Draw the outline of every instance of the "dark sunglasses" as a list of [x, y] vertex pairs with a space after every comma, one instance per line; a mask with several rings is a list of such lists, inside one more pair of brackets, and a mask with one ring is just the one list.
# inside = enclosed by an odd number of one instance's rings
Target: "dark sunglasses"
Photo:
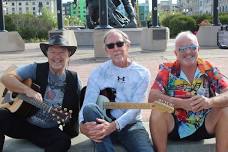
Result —
[[182, 46], [184, 47], [179, 47], [179, 52], [182, 52], [183, 53], [189, 49], [192, 51], [195, 51], [196, 50], [198, 46], [193, 44], [192, 45]]
[[116, 46], [115, 45], [118, 47], [122, 47], [123, 46], [125, 42], [121, 41], [117, 41], [119, 42], [106, 44], [106, 46], [108, 49], [112, 49]]

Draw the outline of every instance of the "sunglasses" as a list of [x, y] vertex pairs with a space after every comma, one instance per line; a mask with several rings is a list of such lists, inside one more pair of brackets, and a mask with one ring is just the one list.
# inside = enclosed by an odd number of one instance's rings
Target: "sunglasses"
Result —
[[198, 46], [193, 44], [192, 45], [182, 46], [184, 47], [179, 47], [179, 52], [182, 52], [183, 53], [189, 49], [192, 51], [195, 51], [196, 50]]
[[118, 47], [122, 47], [123, 46], [125, 42], [121, 41], [117, 41], [119, 42], [106, 44], [106, 46], [108, 49], [112, 49], [116, 46], [115, 45]]

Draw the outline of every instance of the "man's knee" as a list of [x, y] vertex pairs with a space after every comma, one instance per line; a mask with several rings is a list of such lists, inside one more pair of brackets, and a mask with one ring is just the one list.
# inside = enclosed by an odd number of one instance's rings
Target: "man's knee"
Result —
[[88, 104], [87, 106], [86, 104], [83, 110], [83, 115], [84, 119], [86, 122], [95, 121], [99, 114], [99, 107], [95, 104]]
[[152, 110], [151, 112], [150, 119], [151, 122], [157, 122], [158, 121], [167, 119], [167, 118], [169, 114], [168, 114], [164, 112], [160, 112], [156, 110]]

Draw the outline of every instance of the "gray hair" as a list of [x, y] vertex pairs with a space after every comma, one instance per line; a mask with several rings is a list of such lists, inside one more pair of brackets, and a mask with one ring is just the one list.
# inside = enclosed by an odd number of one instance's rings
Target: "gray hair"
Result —
[[175, 45], [176, 47], [176, 43], [180, 40], [186, 38], [193, 40], [197, 45], [199, 45], [198, 42], [196, 35], [195, 35], [190, 31], [183, 31], [185, 32], [180, 32], [176, 37], [175, 41]]
[[128, 35], [122, 31], [118, 29], [112, 28], [114, 29], [112, 29], [105, 33], [104, 38], [104, 44], [107, 38], [110, 34], [117, 33], [121, 34], [124, 41], [125, 42], [129, 44], [132, 42], [130, 41]]

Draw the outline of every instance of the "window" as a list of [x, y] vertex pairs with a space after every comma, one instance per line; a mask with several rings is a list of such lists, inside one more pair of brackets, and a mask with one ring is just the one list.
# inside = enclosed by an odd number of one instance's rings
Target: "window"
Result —
[[21, 2], [19, 2], [18, 5], [21, 6]]
[[36, 9], [34, 6], [33, 8], [34, 12]]
[[32, 2], [32, 5], [36, 5], [36, 3], [34, 2]]
[[28, 5], [28, 2], [26, 2], [26, 5]]
[[49, 5], [49, 2], [46, 2], [46, 5]]
[[12, 7], [13, 6], [16, 4], [12, 3]]

